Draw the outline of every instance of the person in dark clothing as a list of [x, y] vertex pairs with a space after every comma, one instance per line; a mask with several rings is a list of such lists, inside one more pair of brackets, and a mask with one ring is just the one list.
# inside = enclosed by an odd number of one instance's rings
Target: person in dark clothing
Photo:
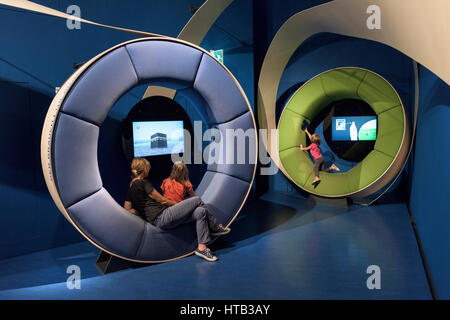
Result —
[[177, 203], [161, 195], [146, 178], [150, 170], [150, 164], [145, 158], [134, 158], [131, 165], [132, 173], [132, 179], [129, 186], [124, 204], [124, 208], [131, 213], [142, 217], [149, 222], [162, 229], [172, 229], [184, 223], [195, 221], [197, 234], [198, 244], [195, 254], [209, 261], [214, 261], [219, 260], [211, 252], [206, 244], [211, 241], [211, 237], [207, 217], [207, 212], [201, 199], [197, 196], [192, 197]]

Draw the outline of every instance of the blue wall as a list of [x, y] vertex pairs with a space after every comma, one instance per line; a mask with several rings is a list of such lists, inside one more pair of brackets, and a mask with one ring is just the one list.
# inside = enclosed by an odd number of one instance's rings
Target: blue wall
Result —
[[[85, 24], [81, 24], [81, 30], [68, 30], [65, 20], [29, 12], [0, 5], [0, 40], [2, 44], [0, 54], [0, 147], [3, 151], [0, 162], [0, 198], [2, 205], [0, 216], [0, 259], [84, 240], [58, 211], [49, 194], [43, 178], [40, 162], [40, 139], [43, 122], [49, 105], [55, 93], [55, 87], [59, 87], [74, 72], [73, 63], [86, 61], [95, 55], [119, 43], [136, 38], [131, 34]], [[64, 12], [69, 5], [75, 4], [80, 7], [82, 18], [100, 23], [145, 31], [176, 37], [191, 17], [190, 6], [197, 8], [203, 4], [203, 0], [130, 1], [90, 0], [41, 0], [36, 2]], [[225, 52], [225, 63], [241, 83], [252, 104], [253, 98], [252, 30], [251, 25], [252, 0], [240, 0], [230, 6], [208, 34], [203, 44], [207, 50], [223, 48]], [[120, 148], [120, 122], [143, 95], [147, 86], [140, 86], [123, 96], [112, 109], [100, 130], [99, 149], [99, 161], [102, 178], [105, 186], [120, 203], [127, 185], [122, 183], [129, 180], [129, 170]], [[193, 118], [197, 117], [192, 106], [185, 102], [184, 106]], [[237, 15], [241, 17], [237, 22], [233, 17]], [[244, 49], [240, 48], [242, 42], [246, 44]], [[247, 30], [240, 36], [239, 30]]]
[[422, 67], [420, 71], [420, 98], [419, 113], [414, 156], [414, 167], [412, 171], [412, 180], [410, 198], [410, 209], [415, 221], [418, 233], [438, 298], [443, 299], [450, 299], [450, 235], [449, 231], [450, 223], [450, 197], [449, 193], [450, 173], [449, 167], [450, 151], [450, 132], [449, 128], [450, 120], [450, 87], [427, 69]]
[[230, 5], [218, 19], [207, 34], [200, 46], [207, 50], [224, 49], [224, 63], [236, 78], [244, 90], [251, 105], [254, 105], [253, 68], [253, 53], [252, 0], [234, 0]]

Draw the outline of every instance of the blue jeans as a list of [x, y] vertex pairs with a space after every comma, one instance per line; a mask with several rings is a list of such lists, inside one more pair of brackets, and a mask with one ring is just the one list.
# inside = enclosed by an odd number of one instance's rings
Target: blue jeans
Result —
[[198, 241], [199, 244], [206, 244], [211, 240], [209, 227], [212, 227], [216, 222], [216, 220], [209, 211], [206, 206], [198, 196], [195, 196], [182, 201], [177, 204], [167, 208], [154, 220], [153, 224], [159, 228], [164, 229], [172, 229], [182, 224], [194, 221], [196, 222], [196, 229]]

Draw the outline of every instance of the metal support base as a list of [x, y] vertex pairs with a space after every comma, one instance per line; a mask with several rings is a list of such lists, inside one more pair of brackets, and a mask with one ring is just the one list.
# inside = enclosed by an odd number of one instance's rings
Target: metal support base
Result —
[[349, 199], [347, 198], [328, 198], [320, 197], [310, 194], [309, 193], [308, 200], [310, 202], [316, 204], [324, 205], [329, 206], [345, 208], [348, 208], [349, 204]]
[[146, 266], [150, 264], [138, 263], [122, 259], [111, 255], [101, 250], [96, 261], [96, 266], [99, 271], [103, 274], [105, 274], [131, 268], [136, 268]]

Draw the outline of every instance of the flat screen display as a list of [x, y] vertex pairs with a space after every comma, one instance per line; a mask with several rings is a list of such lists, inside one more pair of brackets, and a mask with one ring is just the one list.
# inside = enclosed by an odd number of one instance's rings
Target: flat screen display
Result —
[[184, 153], [184, 140], [183, 121], [146, 121], [142, 122], [132, 122], [133, 135], [134, 157], [142, 157], [162, 155], [180, 153]]
[[342, 117], [338, 117], [332, 116], [332, 141], [372, 141], [376, 140], [377, 132], [377, 116], [360, 116]]

